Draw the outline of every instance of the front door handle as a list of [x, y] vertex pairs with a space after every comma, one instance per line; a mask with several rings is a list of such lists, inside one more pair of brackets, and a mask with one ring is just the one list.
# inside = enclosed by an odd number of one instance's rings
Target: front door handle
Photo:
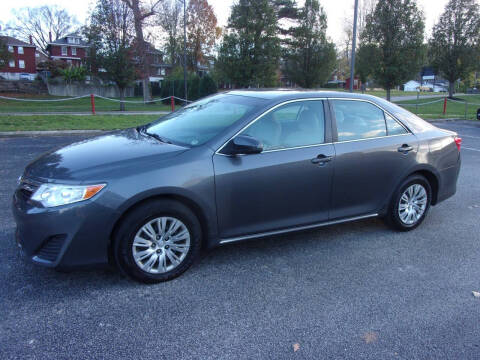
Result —
[[310, 161], [314, 164], [324, 165], [332, 160], [334, 158], [331, 156], [327, 156], [323, 154], [320, 154], [315, 158]]
[[402, 146], [397, 149], [399, 153], [400, 152], [406, 154], [414, 149], [412, 148], [414, 147], [407, 145], [409, 144], [403, 144]]

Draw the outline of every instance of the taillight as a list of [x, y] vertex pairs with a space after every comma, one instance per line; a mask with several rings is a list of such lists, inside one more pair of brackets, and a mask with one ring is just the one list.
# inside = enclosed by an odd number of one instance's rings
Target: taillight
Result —
[[455, 136], [454, 139], [456, 145], [459, 152], [461, 150], [462, 140], [462, 138], [458, 136]]

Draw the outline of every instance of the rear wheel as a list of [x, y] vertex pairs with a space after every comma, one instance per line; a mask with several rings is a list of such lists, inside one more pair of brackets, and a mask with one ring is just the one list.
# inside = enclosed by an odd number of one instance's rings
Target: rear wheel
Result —
[[432, 190], [427, 179], [420, 175], [412, 175], [405, 180], [400, 186], [394, 195], [391, 202], [388, 213], [386, 217], [387, 223], [396, 229], [403, 231], [408, 231], [414, 229], [422, 223], [430, 207]]
[[115, 240], [115, 257], [120, 268], [128, 275], [142, 282], [150, 283], [166, 281], [177, 277], [190, 267], [198, 255], [201, 246], [201, 227], [197, 218], [189, 208], [178, 202], [170, 200], [151, 200], [136, 208], [126, 216], [116, 233]]

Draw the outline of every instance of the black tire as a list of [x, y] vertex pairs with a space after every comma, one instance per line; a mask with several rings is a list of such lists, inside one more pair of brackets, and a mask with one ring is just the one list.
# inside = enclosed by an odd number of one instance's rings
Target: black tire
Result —
[[[177, 201], [165, 199], [156, 199], [145, 202], [128, 213], [122, 221], [114, 235], [114, 254], [116, 262], [121, 271], [127, 275], [139, 281], [146, 283], [155, 283], [167, 281], [176, 278], [188, 269], [197, 258], [201, 248], [202, 234], [200, 222], [195, 215], [188, 207]], [[140, 228], [149, 221], [163, 216], [168, 217], [173, 217], [181, 221], [186, 227], [190, 235], [190, 247], [185, 257], [181, 263], [170, 271], [153, 274], [142, 269], [137, 264], [133, 255], [132, 245], [135, 237]]]
[[[405, 179], [398, 188], [394, 194], [390, 203], [388, 211], [384, 219], [389, 226], [400, 231], [409, 231], [414, 229], [420, 225], [424, 220], [430, 207], [432, 196], [432, 192], [431, 187], [427, 179], [421, 175], [417, 174], [414, 174]], [[427, 196], [426, 208], [420, 218], [412, 224], [408, 224], [402, 221], [399, 214], [400, 199], [405, 190], [415, 184], [419, 184], [425, 189]]]

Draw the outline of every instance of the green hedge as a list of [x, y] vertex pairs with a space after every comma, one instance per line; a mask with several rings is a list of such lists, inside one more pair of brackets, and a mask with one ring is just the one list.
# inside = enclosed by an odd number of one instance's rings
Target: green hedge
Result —
[[[187, 80], [187, 84], [188, 100], [194, 101], [217, 92], [217, 87], [214, 81], [209, 75], [206, 75], [201, 78], [197, 76], [192, 76]], [[183, 79], [166, 79], [162, 84], [161, 93], [161, 97], [175, 96], [181, 98], [185, 98], [185, 94], [184, 83]], [[176, 100], [176, 103], [182, 104], [184, 102]]]

